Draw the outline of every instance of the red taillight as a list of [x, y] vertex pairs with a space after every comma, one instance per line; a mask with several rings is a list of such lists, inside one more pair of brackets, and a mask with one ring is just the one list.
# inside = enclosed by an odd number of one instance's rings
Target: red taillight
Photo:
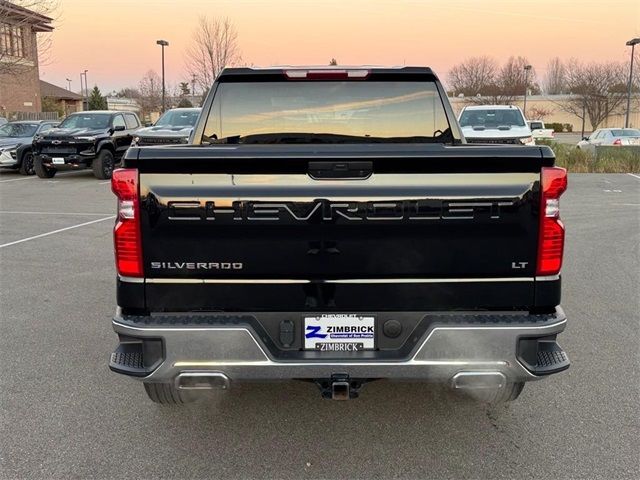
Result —
[[123, 276], [138, 277], [143, 277], [141, 240], [140, 235], [138, 191], [138, 169], [116, 169], [113, 173], [111, 182], [112, 190], [118, 199], [118, 217], [114, 229], [114, 242], [116, 265], [118, 273]]
[[619, 138], [615, 140], [614, 140], [612, 144], [612, 145], [617, 146], [621, 146], [622, 144], [622, 142], [620, 138]]
[[564, 168], [556, 167], [543, 167], [541, 174], [541, 191], [540, 224], [538, 251], [537, 275], [544, 276], [558, 274], [561, 268], [563, 256], [565, 230], [559, 216], [559, 198], [567, 187], [567, 173]]

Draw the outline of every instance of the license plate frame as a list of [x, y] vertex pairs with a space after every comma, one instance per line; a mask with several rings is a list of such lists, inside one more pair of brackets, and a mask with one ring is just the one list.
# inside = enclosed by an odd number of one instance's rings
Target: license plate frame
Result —
[[52, 157], [52, 163], [55, 165], [64, 165], [65, 163], [65, 159], [62, 157]]
[[377, 349], [376, 334], [376, 315], [370, 314], [335, 313], [337, 314], [314, 314], [304, 315], [302, 319], [303, 327], [303, 349], [312, 351], [335, 352], [350, 352], [369, 351]]

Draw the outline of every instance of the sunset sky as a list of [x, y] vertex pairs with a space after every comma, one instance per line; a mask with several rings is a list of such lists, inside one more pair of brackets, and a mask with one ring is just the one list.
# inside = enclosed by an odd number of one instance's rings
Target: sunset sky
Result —
[[327, 64], [333, 56], [342, 64], [415, 65], [430, 65], [444, 80], [449, 67], [468, 56], [491, 55], [500, 61], [511, 55], [526, 56], [542, 77], [549, 57], [577, 57], [586, 61], [629, 61], [629, 50], [624, 41], [640, 35], [640, 0], [542, 0], [530, 1], [508, 0], [214, 0], [63, 0], [54, 25], [52, 58], [41, 69], [41, 79], [66, 87], [66, 78], [72, 79], [72, 90], [79, 90], [79, 73], [87, 68], [90, 87], [97, 83], [104, 93], [127, 86], [135, 86], [149, 68], [161, 73], [160, 48], [154, 42], [162, 37], [171, 43], [166, 50], [166, 80], [173, 84], [188, 80], [183, 57], [200, 15], [228, 17], [236, 27], [244, 63], [260, 66], [279, 64]]

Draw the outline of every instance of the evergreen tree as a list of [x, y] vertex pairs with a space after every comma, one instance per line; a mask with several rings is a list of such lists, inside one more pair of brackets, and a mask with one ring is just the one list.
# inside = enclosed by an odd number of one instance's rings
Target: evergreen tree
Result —
[[106, 98], [102, 95], [98, 87], [95, 85], [90, 94], [88, 101], [88, 110], [106, 110], [108, 107]]

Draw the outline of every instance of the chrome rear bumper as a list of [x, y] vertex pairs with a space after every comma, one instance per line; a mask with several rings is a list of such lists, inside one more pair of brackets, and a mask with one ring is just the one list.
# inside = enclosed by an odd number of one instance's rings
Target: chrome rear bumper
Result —
[[[534, 380], [542, 378], [525, 365], [518, 351], [520, 339], [545, 339], [555, 345], [555, 336], [566, 328], [566, 319], [560, 307], [548, 321], [513, 324], [509, 323], [469, 324], [457, 322], [449, 324], [435, 323], [415, 342], [416, 346], [407, 358], [396, 361], [369, 359], [284, 360], [275, 358], [258, 334], [249, 326], [212, 326], [184, 325], [178, 320], [171, 325], [143, 324], [131, 325], [117, 315], [113, 321], [113, 328], [120, 335], [121, 341], [150, 339], [162, 341], [162, 358], [148, 375], [135, 375], [147, 382], [176, 382], [179, 375], [187, 373], [191, 376], [198, 373], [228, 379], [221, 383], [227, 384], [238, 381], [330, 378], [339, 373], [353, 378], [372, 379], [425, 380], [435, 382], [451, 382], [454, 386], [464, 384], [465, 373], [489, 373], [500, 382], [501, 374], [509, 382]], [[123, 372], [111, 365], [112, 370]]]

